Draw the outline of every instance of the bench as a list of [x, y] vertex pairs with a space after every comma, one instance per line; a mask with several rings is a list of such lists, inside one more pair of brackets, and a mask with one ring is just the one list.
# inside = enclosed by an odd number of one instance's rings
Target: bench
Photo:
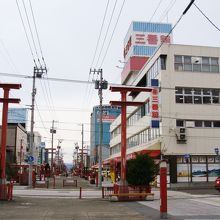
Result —
[[63, 182], [63, 187], [66, 186], [73, 186], [77, 187], [77, 180], [70, 180], [64, 179]]
[[46, 181], [37, 181], [33, 183], [33, 187], [36, 188], [34, 187], [39, 188], [49, 188], [49, 180], [44, 180]]
[[154, 200], [154, 193], [149, 193], [143, 192], [139, 193], [137, 192], [131, 192], [129, 193], [114, 193], [109, 195], [110, 200], [113, 201], [121, 201], [121, 200], [125, 201], [128, 200], [126, 201], [134, 200], [138, 201], [139, 200], [150, 200], [150, 201]]

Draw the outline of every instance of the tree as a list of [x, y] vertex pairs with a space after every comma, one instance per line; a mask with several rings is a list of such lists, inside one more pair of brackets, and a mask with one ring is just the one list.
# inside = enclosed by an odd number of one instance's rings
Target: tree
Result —
[[158, 168], [154, 161], [149, 155], [144, 154], [142, 155], [136, 155], [136, 158], [127, 161], [127, 180], [128, 184], [136, 186], [148, 186], [150, 182], [152, 182], [156, 176], [158, 171]]

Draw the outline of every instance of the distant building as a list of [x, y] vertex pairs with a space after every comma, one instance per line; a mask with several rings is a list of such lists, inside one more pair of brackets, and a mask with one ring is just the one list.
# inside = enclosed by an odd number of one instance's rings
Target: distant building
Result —
[[39, 152], [38, 157], [38, 162], [36, 163], [40, 164], [44, 164], [42, 163], [46, 162], [45, 157], [45, 149], [46, 145], [45, 142], [41, 142], [39, 146], [39, 149], [38, 154]]
[[[120, 107], [107, 105], [103, 105], [103, 114], [102, 118], [103, 126], [103, 139], [102, 154], [102, 158], [103, 160], [109, 157], [110, 153], [109, 145], [110, 141], [110, 130], [109, 132], [111, 122], [115, 120], [116, 118], [120, 113], [121, 112]], [[100, 110], [99, 106], [95, 106], [94, 108], [93, 106], [93, 111], [91, 114], [91, 119], [90, 140], [90, 164], [93, 165], [97, 163], [98, 161], [98, 150], [100, 139], [100, 114]]]
[[[14, 164], [24, 164], [24, 161], [26, 157], [27, 145], [27, 133], [23, 126], [22, 126], [19, 124], [13, 123], [15, 124], [8, 124], [7, 134], [6, 153], [6, 158], [7, 162]], [[1, 140], [1, 133], [2, 127], [0, 127], [0, 142]]]
[[[34, 161], [33, 163], [37, 165], [39, 160], [39, 152], [41, 149], [41, 142], [42, 144], [41, 138], [42, 138], [39, 132], [34, 132], [33, 144], [32, 148], [33, 146], [32, 152], [33, 152], [32, 156], [34, 157]], [[28, 146], [29, 146], [28, 148], [30, 149], [30, 131], [28, 134]], [[27, 151], [30, 152], [30, 151], [31, 150]]]

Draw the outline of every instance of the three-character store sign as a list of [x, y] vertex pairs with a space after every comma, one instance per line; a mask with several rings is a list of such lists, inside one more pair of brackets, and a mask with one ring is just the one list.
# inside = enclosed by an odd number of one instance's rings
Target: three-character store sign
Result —
[[151, 127], [154, 128], [159, 128], [159, 101], [158, 94], [159, 96], [158, 80], [156, 79], [152, 79], [151, 82], [152, 87], [151, 96]]
[[132, 45], [147, 46], [157, 46], [161, 44], [162, 43], [171, 43], [171, 38], [169, 35], [168, 37], [166, 33], [150, 33], [136, 32], [138, 33], [133, 33], [128, 40], [128, 41], [124, 48], [124, 56], [125, 58], [129, 50]]

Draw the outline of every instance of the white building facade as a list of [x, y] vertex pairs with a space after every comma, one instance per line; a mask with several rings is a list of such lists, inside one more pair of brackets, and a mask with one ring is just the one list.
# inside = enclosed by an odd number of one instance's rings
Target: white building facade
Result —
[[[214, 150], [220, 148], [220, 74], [219, 70], [220, 48], [184, 45], [164, 44], [147, 62], [135, 78], [130, 75], [125, 81], [127, 85], [146, 87], [151, 87], [151, 79], [158, 79], [159, 83], [159, 114], [160, 124], [159, 128], [151, 128], [152, 110], [152, 98], [150, 93], [143, 92], [130, 94], [127, 98], [130, 101], [140, 101], [145, 103], [140, 107], [127, 107], [127, 150], [128, 160], [136, 152], [160, 152], [157, 158], [163, 157], [167, 159], [170, 183], [193, 182], [207, 182], [214, 181], [220, 174], [220, 164], [219, 157]], [[115, 160], [120, 157], [121, 128], [120, 123], [121, 119], [120, 116], [111, 124], [110, 159]]]

